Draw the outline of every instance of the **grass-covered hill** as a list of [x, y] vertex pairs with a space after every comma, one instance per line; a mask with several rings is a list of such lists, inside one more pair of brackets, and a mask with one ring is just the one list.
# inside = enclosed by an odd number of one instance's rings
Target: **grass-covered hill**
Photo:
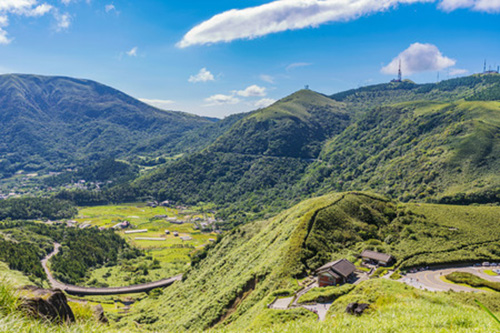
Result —
[[[147, 105], [119, 91], [93, 81], [61, 77], [53, 77], [29, 75], [0, 75], [0, 177], [10, 175], [19, 170], [30, 172], [48, 168], [55, 170], [67, 167], [79, 159], [98, 159], [104, 156], [124, 156], [149, 153], [162, 149], [170, 142], [179, 138], [184, 132], [211, 124], [214, 120], [179, 112], [163, 111]], [[154, 145], [155, 141], [163, 144]]]
[[[372, 194], [362, 193], [339, 193], [307, 200], [269, 220], [250, 223], [235, 229], [210, 248], [186, 274], [184, 280], [165, 290], [158, 299], [148, 299], [136, 305], [131, 317], [119, 323], [119, 328], [133, 327], [138, 324], [142, 329], [160, 331], [203, 330], [211, 327], [233, 331], [258, 331], [271, 327], [280, 332], [290, 326], [315, 328], [314, 316], [302, 309], [285, 311], [273, 310], [267, 308], [277, 295], [289, 293], [299, 289], [297, 281], [319, 266], [331, 260], [345, 258], [355, 261], [358, 254], [364, 249], [374, 249], [394, 254], [399, 267], [466, 261], [499, 260], [500, 256], [498, 219], [500, 215], [500, 207], [465, 207], [430, 205], [400, 204]], [[342, 317], [342, 321], [333, 325], [331, 320], [316, 329], [327, 331], [331, 325], [347, 328], [355, 322], [343, 314], [347, 303], [353, 300], [372, 303], [372, 319], [381, 316], [388, 322], [376, 321], [384, 327], [402, 328], [403, 314], [392, 317], [384, 312], [400, 307], [409, 311], [409, 305], [418, 305], [418, 316], [424, 315], [426, 306], [442, 310], [441, 316], [429, 316], [428, 323], [413, 323], [431, 328], [436, 325], [444, 329], [452, 329], [463, 320], [468, 329], [492, 327], [485, 313], [479, 321], [471, 320], [471, 311], [477, 315], [481, 313], [470, 297], [454, 296], [435, 296], [410, 290], [396, 282], [368, 281], [335, 302], [328, 316]], [[475, 295], [497, 312], [500, 308], [497, 297], [490, 295]], [[406, 319], [403, 325], [411, 325], [411, 320]]]
[[349, 90], [331, 95], [332, 99], [349, 104], [351, 108], [362, 114], [367, 109], [373, 107], [398, 103], [416, 101], [429, 101], [450, 102], [462, 99], [473, 100], [500, 100], [500, 75], [487, 75], [475, 75], [441, 81], [437, 83], [417, 84], [409, 80], [368, 86], [356, 89]]
[[482, 203], [497, 202], [500, 183], [500, 101], [461, 101], [448, 103], [436, 102], [409, 102], [375, 108], [325, 145], [320, 160], [305, 174], [312, 175], [323, 174], [320, 187], [341, 190], [373, 190], [390, 195], [404, 201], [413, 200], [428, 200], [465, 203], [477, 202]]
[[[371, 86], [327, 97], [308, 90], [302, 90], [265, 109], [253, 112], [236, 122], [212, 144], [201, 151], [182, 158], [135, 182], [134, 187], [141, 196], [149, 195], [161, 199], [171, 199], [188, 203], [211, 202], [219, 205], [222, 218], [243, 222], [255, 213], [288, 207], [304, 198], [333, 191], [370, 190], [404, 200], [430, 200], [453, 203], [497, 202], [500, 187], [498, 151], [499, 145], [500, 105], [498, 94], [500, 90], [500, 75], [475, 75], [431, 84], [419, 85], [408, 81]], [[244, 210], [251, 215], [234, 214]]]
[[210, 202], [225, 206], [233, 212], [240, 209], [230, 207], [233, 202], [237, 205], [244, 204], [250, 212], [257, 212], [269, 205], [280, 207], [282, 203], [288, 202], [296, 196], [290, 192], [291, 186], [299, 180], [305, 169], [318, 155], [323, 144], [327, 139], [340, 133], [349, 125], [350, 117], [343, 103], [336, 102], [320, 94], [307, 90], [303, 90], [279, 101], [270, 107], [253, 112], [238, 121], [212, 144], [201, 151], [184, 157], [135, 182], [133, 187], [142, 195], [151, 195], [160, 199], [170, 199], [187, 203]]

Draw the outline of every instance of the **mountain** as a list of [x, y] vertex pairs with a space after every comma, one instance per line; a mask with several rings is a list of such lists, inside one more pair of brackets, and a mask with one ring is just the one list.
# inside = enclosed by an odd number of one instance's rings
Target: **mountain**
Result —
[[475, 75], [431, 84], [419, 85], [408, 81], [371, 86], [333, 95], [329, 97], [307, 90], [300, 91], [267, 108], [250, 113], [236, 123], [204, 150], [184, 157], [145, 177], [139, 179], [133, 184], [140, 194], [189, 203], [210, 202], [218, 204], [220, 216], [237, 224], [262, 215], [264, 211], [275, 212], [312, 195], [320, 195], [331, 191], [364, 190], [376, 191], [406, 201], [410, 200], [469, 203], [476, 202], [497, 202], [500, 195], [499, 125], [500, 121], [500, 75]]
[[[205, 258], [193, 262], [192, 267], [185, 275], [182, 281], [167, 289], [156, 299], [148, 298], [135, 305], [130, 316], [120, 321], [119, 328], [126, 330], [140, 324], [142, 329], [154, 331], [199, 331], [210, 328], [253, 332], [267, 331], [282, 332], [310, 331], [304, 327], [315, 325], [316, 317], [302, 308], [283, 310], [268, 309], [268, 305], [278, 296], [293, 296], [300, 288], [299, 283], [305, 283], [303, 278], [326, 262], [346, 257], [354, 263], [365, 248], [394, 254], [399, 268], [463, 261], [498, 260], [499, 207], [467, 207], [421, 204], [404, 204], [368, 193], [351, 192], [332, 194], [304, 201], [271, 219], [250, 223], [232, 230], [202, 253], [193, 257]], [[439, 303], [429, 296], [433, 293], [415, 295], [417, 290], [387, 279], [373, 279], [363, 282], [357, 287], [337, 287], [329, 300], [335, 301], [326, 317], [334, 317], [339, 326], [335, 332], [352, 331], [350, 316], [344, 313], [347, 304], [354, 301], [368, 302], [376, 315], [364, 315], [354, 320], [374, 321], [376, 317], [387, 314], [387, 328], [376, 332], [406, 331], [395, 329], [402, 322], [410, 326], [414, 317], [401, 314], [394, 318], [394, 309], [385, 309], [386, 304], [424, 313], [430, 333], [442, 319], [430, 318], [428, 310], [432, 303], [438, 303], [448, 318], [469, 318], [472, 311], [477, 315], [481, 309], [470, 307], [474, 300], [458, 293], [441, 294]], [[498, 305], [498, 298], [495, 293], [482, 293], [470, 297], [480, 297], [481, 302]], [[417, 307], [408, 307], [407, 301], [412, 298], [423, 298], [427, 301]], [[303, 323], [303, 330], [290, 329], [288, 325]], [[334, 330], [329, 321], [318, 332]], [[402, 292], [405, 298], [395, 297]], [[448, 301], [452, 308], [447, 308]], [[491, 232], [484, 233], [485, 228]]]
[[[168, 151], [168, 143], [177, 139], [188, 131], [210, 125], [214, 120], [179, 112], [163, 111], [145, 104], [119, 91], [93, 81], [69, 78], [28, 75], [0, 75], [0, 170], [0, 176], [8, 176], [19, 170], [29, 171], [48, 170], [58, 170], [70, 166], [78, 160], [98, 160], [104, 157], [122, 157], [132, 154], [143, 154]], [[162, 146], [150, 144], [158, 141], [163, 142]]]
[[[133, 185], [141, 196], [150, 195], [159, 199], [168, 199], [187, 203], [212, 202], [224, 207], [227, 211], [221, 214], [230, 215], [241, 210], [239, 205], [245, 205], [249, 212], [258, 212], [267, 206], [280, 206], [296, 199], [290, 188], [300, 179], [305, 169], [318, 155], [324, 142], [329, 138], [342, 132], [350, 124], [350, 115], [344, 103], [337, 102], [320, 94], [307, 90], [303, 90], [277, 102], [269, 107], [252, 112], [238, 121], [212, 144], [200, 151], [183, 157], [150, 174], [135, 181]], [[241, 223], [246, 220], [246, 216], [238, 216], [236, 223]]]

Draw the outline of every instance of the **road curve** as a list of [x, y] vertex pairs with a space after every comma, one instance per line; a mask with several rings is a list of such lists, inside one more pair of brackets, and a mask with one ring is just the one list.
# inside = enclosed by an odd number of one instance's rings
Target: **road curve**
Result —
[[413, 273], [409, 273], [404, 277], [400, 281], [417, 288], [424, 289], [431, 291], [445, 291], [452, 290], [458, 292], [484, 292], [484, 290], [445, 282], [441, 278], [453, 272], [465, 272], [473, 274], [487, 280], [495, 282], [500, 282], [500, 277], [489, 276], [481, 271], [485, 269], [484, 267], [467, 266], [469, 267], [454, 267], [434, 269], [430, 269]]
[[146, 292], [156, 288], [160, 288], [169, 286], [175, 282], [182, 279], [182, 274], [169, 278], [161, 280], [143, 284], [134, 285], [123, 287], [96, 288], [86, 287], [81, 287], [62, 283], [54, 278], [48, 268], [48, 261], [59, 252], [61, 245], [57, 243], [54, 243], [54, 250], [41, 261], [43, 267], [50, 283], [53, 288], [60, 289], [71, 295], [109, 295], [126, 294]]

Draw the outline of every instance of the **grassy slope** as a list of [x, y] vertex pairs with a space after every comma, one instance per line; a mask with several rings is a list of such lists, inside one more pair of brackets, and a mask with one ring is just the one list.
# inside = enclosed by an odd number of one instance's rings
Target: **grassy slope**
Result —
[[[453, 293], [432, 293], [412, 288], [400, 283], [383, 279], [366, 281], [348, 295], [340, 298], [335, 302], [329, 311], [327, 319], [323, 322], [319, 322], [311, 320], [297, 321], [289, 323], [278, 323], [260, 331], [263, 332], [372, 332], [376, 333], [395, 332], [417, 332], [421, 333], [448, 332], [491, 332], [498, 331], [498, 325], [483, 311], [474, 303], [473, 299], [478, 298], [498, 313], [498, 295], [492, 293], [477, 295], [469, 295]], [[371, 307], [366, 313], [359, 317], [346, 314], [345, 309], [347, 304], [354, 301], [372, 303]]]
[[461, 101], [450, 103], [412, 102], [377, 108], [326, 144], [319, 161], [307, 170], [301, 186], [306, 187], [317, 186], [327, 190], [374, 190], [397, 197], [401, 200], [438, 200], [444, 196], [451, 196], [462, 193], [479, 192], [500, 183], [500, 164], [498, 158], [500, 150], [500, 102], [488, 102], [478, 101], [470, 102]]
[[[427, 205], [399, 205], [376, 196], [359, 193], [335, 194], [308, 200], [269, 220], [252, 223], [238, 228], [226, 236], [209, 254], [207, 258], [189, 272], [185, 281], [165, 290], [165, 294], [156, 301], [144, 301], [135, 308], [133, 316], [128, 320], [145, 324], [150, 330], [199, 330], [214, 326], [234, 330], [257, 330], [275, 323], [293, 320], [310, 322], [308, 314], [300, 312], [277, 312], [267, 309], [266, 305], [272, 301], [271, 293], [281, 289], [298, 289], [294, 276], [308, 271], [329, 260], [346, 256], [351, 259], [363, 249], [367, 248], [384, 250], [396, 255], [400, 264], [406, 265], [427, 264], [466, 260], [500, 259], [497, 235], [500, 230], [496, 222], [500, 213], [500, 207], [486, 207], [487, 214], [480, 213], [480, 207], [462, 207]], [[322, 243], [336, 242], [336, 247], [322, 248]], [[421, 316], [428, 301], [418, 303]], [[450, 316], [452, 312], [450, 307], [437, 321]], [[487, 228], [491, 231], [487, 235], [481, 231]], [[400, 325], [395, 321], [386, 325]], [[475, 227], [469, 226], [475, 220]], [[460, 230], [450, 230], [450, 226]]]

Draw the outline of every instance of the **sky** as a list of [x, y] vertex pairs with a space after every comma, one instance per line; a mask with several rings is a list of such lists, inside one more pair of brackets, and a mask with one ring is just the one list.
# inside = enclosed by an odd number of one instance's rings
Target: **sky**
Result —
[[219, 0], [164, 1], [154, 0], [128, 1], [122, 0], [0, 0], [0, 73], [20, 73], [68, 76], [89, 79], [111, 86], [157, 107], [222, 118], [230, 114], [262, 108], [308, 85], [313, 90], [326, 94], [388, 81], [396, 77], [400, 61], [404, 78], [423, 83], [482, 72], [484, 60], [495, 70], [500, 63], [500, 0], [241, 0], [237, 1]]

